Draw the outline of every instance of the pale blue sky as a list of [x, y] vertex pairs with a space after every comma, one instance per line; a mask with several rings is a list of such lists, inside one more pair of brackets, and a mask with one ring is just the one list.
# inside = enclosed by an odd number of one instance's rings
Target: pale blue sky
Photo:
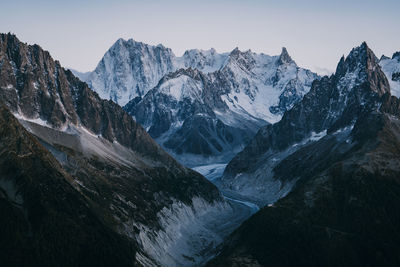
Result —
[[289, 53], [299, 65], [315, 70], [324, 69], [334, 70], [341, 55], [349, 53], [350, 49], [365, 40], [378, 56], [385, 54], [389, 56], [400, 49], [399, 19], [400, 0], [345, 0], [327, 1], [305, 0], [256, 0], [240, 1], [236, 0], [170, 1], [153, 0], [141, 1], [117, 0], [113, 1], [97, 0], [82, 1], [74, 0], [67, 1], [47, 0], [0, 0], [0, 32], [13, 32], [24, 42], [37, 43], [47, 50], [66, 67], [71, 67], [81, 71], [93, 70], [107, 49], [119, 38], [133, 39], [151, 44], [162, 44], [173, 49], [174, 53], [179, 56], [187, 49], [194, 48], [208, 49], [213, 47], [219, 52], [232, 51], [237, 45], [242, 51], [247, 49], [272, 55], [279, 54], [282, 46], [287, 47]]

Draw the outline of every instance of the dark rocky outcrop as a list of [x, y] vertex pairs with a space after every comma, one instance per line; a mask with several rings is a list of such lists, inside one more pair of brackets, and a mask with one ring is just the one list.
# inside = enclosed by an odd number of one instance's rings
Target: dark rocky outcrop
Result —
[[108, 266], [116, 265], [121, 266], [134, 266], [136, 247], [135, 243], [119, 235], [109, 227], [93, 211], [92, 203], [72, 187], [74, 178], [69, 175], [49, 152], [29, 133], [24, 129], [4, 105], [0, 105], [0, 236], [0, 261], [3, 266]]

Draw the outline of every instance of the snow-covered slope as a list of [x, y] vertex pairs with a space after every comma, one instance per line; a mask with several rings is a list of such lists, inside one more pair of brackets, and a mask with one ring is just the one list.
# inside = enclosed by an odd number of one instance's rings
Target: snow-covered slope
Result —
[[137, 96], [143, 96], [151, 88], [155, 86], [164, 75], [176, 69], [174, 66], [175, 56], [171, 50], [161, 45], [155, 46], [151, 46], [131, 39], [127, 41], [120, 38], [105, 54], [94, 71], [85, 79], [89, 86], [97, 92], [102, 99], [110, 99], [122, 106], [131, 99]]
[[392, 58], [382, 56], [379, 63], [382, 68], [383, 71], [387, 77], [388, 78], [391, 89], [391, 94], [395, 96], [400, 97], [400, 52], [397, 52], [393, 54]]
[[195, 68], [203, 72], [207, 73], [216, 71], [220, 69], [225, 63], [229, 56], [229, 53], [218, 54], [215, 49], [211, 48], [210, 50], [202, 50], [194, 49], [188, 50], [184, 53], [182, 57], [176, 58], [176, 66], [179, 68]]

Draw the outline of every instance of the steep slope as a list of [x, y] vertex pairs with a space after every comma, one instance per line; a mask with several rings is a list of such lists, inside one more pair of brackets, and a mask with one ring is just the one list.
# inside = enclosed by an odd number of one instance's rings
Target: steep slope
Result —
[[106, 53], [94, 71], [86, 79], [90, 87], [94, 89], [102, 99], [111, 99], [122, 106], [126, 104], [131, 99], [137, 96], [143, 96], [150, 89], [155, 86], [164, 75], [175, 70], [174, 61], [175, 57], [172, 50], [161, 45], [155, 46], [151, 46], [131, 39], [127, 41], [120, 38]]
[[379, 63], [383, 71], [386, 75], [389, 81], [391, 87], [391, 91], [392, 95], [399, 97], [400, 97], [400, 52], [397, 52], [393, 54], [392, 58], [387, 58], [389, 57], [382, 56]]
[[306, 96], [290, 110], [285, 113], [281, 121], [273, 125], [269, 125], [261, 129], [247, 147], [233, 158], [226, 168], [221, 183], [228, 189], [239, 192], [246, 196], [253, 196], [263, 204], [271, 203], [287, 193], [294, 184], [296, 179], [285, 183], [275, 177], [274, 167], [285, 158], [307, 143], [315, 141], [326, 135], [347, 127], [352, 127], [359, 116], [365, 113], [378, 108], [380, 99], [384, 94], [390, 94], [389, 82], [378, 64], [378, 60], [365, 42], [359, 47], [353, 49], [347, 57], [340, 60], [335, 74], [330, 77], [325, 76], [320, 80], [315, 80], [310, 91]]
[[[162, 78], [156, 87], [152, 89], [142, 98], [137, 97], [129, 102], [124, 108], [142, 124], [159, 143], [182, 162], [189, 165], [193, 162], [204, 163], [217, 160], [227, 162], [235, 152], [239, 152], [261, 126], [275, 122], [281, 118], [281, 113], [290, 108], [308, 91], [312, 81], [319, 77], [310, 71], [299, 68], [284, 48], [281, 55], [273, 57], [248, 51], [244, 52], [235, 49], [226, 58], [219, 71], [207, 73], [194, 69], [181, 69]], [[205, 59], [198, 62], [209, 62]]]
[[0, 260], [3, 266], [110, 266], [114, 264], [121, 266], [133, 266], [135, 255], [136, 245], [123, 238], [106, 226], [95, 214], [92, 210], [90, 201], [73, 188], [74, 182], [73, 178], [62, 169], [60, 165], [50, 153], [32, 136], [22, 127], [14, 117], [4, 106], [0, 105], [0, 229]]
[[[400, 133], [399, 100], [392, 98], [390, 102], [386, 98], [384, 111], [370, 113], [358, 118], [353, 130], [329, 135], [317, 142], [302, 148], [290, 156], [275, 169], [282, 179], [290, 179], [293, 174], [299, 175], [295, 189], [284, 198], [272, 205], [263, 209], [245, 223], [227, 240], [221, 254], [208, 266], [384, 266], [396, 266], [400, 264], [400, 217], [396, 210], [400, 209]], [[398, 111], [396, 116], [386, 113], [388, 106]]]
[[[144, 265], [194, 265], [204, 260], [211, 249], [221, 241], [221, 236], [209, 227], [208, 214], [216, 213], [220, 216], [232, 216], [232, 208], [223, 200], [215, 186], [197, 173], [180, 165], [157, 145], [140, 125], [134, 122], [130, 115], [112, 101], [101, 100], [98, 95], [69, 71], [62, 68], [58, 62], [53, 60], [49, 54], [36, 45], [32, 46], [20, 42], [13, 34], [0, 34], [0, 98], [25, 127], [38, 138], [43, 145], [54, 155], [62, 166], [72, 177], [74, 183], [91, 204], [96, 215], [110, 227], [138, 244], [137, 261]], [[195, 234], [199, 229], [204, 229], [205, 235]]]

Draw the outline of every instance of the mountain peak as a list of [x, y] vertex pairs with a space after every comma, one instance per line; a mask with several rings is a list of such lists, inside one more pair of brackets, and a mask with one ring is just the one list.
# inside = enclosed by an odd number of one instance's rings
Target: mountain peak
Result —
[[241, 53], [242, 53], [239, 48], [240, 47], [235, 47], [230, 53], [231, 56], [235, 56], [236, 54], [236, 56], [240, 54]]
[[380, 61], [390, 59], [390, 57], [385, 56], [387, 55], [382, 55], [380, 59]]
[[372, 70], [379, 67], [379, 59], [375, 55], [373, 51], [369, 48], [366, 42], [363, 42], [360, 46], [353, 48], [347, 57], [342, 57], [337, 67], [336, 71], [336, 75], [342, 76], [347, 73], [352, 73], [357, 72], [363, 70]]
[[395, 52], [392, 57], [392, 59], [397, 59], [400, 63], [400, 51], [396, 52]]
[[292, 58], [290, 56], [286, 48], [284, 47], [282, 47], [282, 51], [279, 57], [279, 63], [281, 64], [290, 63], [294, 62]]

